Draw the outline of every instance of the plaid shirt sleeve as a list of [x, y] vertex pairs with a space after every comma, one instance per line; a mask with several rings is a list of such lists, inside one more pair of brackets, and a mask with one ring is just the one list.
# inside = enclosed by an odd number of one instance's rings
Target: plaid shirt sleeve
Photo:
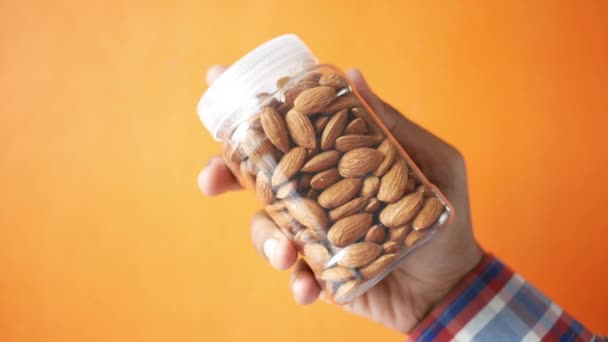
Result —
[[447, 296], [445, 300], [424, 319], [408, 336], [408, 341], [574, 341], [608, 341], [592, 333], [523, 279], [520, 275], [515, 273], [493, 256], [487, 254], [477, 267]]

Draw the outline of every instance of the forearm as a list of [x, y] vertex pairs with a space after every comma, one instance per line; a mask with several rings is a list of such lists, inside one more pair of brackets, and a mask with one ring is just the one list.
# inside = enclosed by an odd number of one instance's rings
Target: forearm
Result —
[[529, 284], [524, 278], [512, 271], [493, 256], [487, 254], [480, 263], [410, 334], [408, 340], [417, 341], [441, 340], [442, 341], [535, 341], [539, 340], [580, 341], [605, 341], [592, 333], [562, 309]]

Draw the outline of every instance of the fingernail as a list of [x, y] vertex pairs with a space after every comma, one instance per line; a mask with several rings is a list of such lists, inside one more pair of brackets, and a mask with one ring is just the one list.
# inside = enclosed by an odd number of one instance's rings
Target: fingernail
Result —
[[278, 241], [275, 239], [269, 239], [264, 242], [263, 249], [264, 253], [267, 258], [271, 263], [272, 264], [276, 252]]

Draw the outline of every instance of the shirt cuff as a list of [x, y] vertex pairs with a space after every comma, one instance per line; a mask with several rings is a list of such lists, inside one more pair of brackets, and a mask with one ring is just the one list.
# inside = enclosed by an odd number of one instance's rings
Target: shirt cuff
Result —
[[558, 306], [529, 284], [522, 277], [511, 270], [492, 255], [486, 254], [481, 261], [459, 284], [408, 336], [408, 341], [529, 341], [548, 340], [571, 341], [604, 341], [586, 329]]

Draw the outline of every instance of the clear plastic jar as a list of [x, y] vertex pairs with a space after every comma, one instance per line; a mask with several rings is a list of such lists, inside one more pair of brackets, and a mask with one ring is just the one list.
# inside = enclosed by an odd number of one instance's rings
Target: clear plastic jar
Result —
[[453, 209], [438, 189], [427, 180], [400, 145], [393, 138], [375, 114], [356, 92], [343, 73], [333, 66], [320, 64], [303, 42], [293, 35], [284, 35], [263, 44], [230, 67], [206, 92], [199, 103], [198, 112], [203, 122], [213, 135], [223, 143], [223, 156], [228, 166], [245, 188], [255, 191], [268, 214], [297, 247], [313, 271], [319, 283], [329, 298], [340, 304], [347, 303], [370, 288], [391, 272], [405, 257], [429, 240], [453, 219]]

